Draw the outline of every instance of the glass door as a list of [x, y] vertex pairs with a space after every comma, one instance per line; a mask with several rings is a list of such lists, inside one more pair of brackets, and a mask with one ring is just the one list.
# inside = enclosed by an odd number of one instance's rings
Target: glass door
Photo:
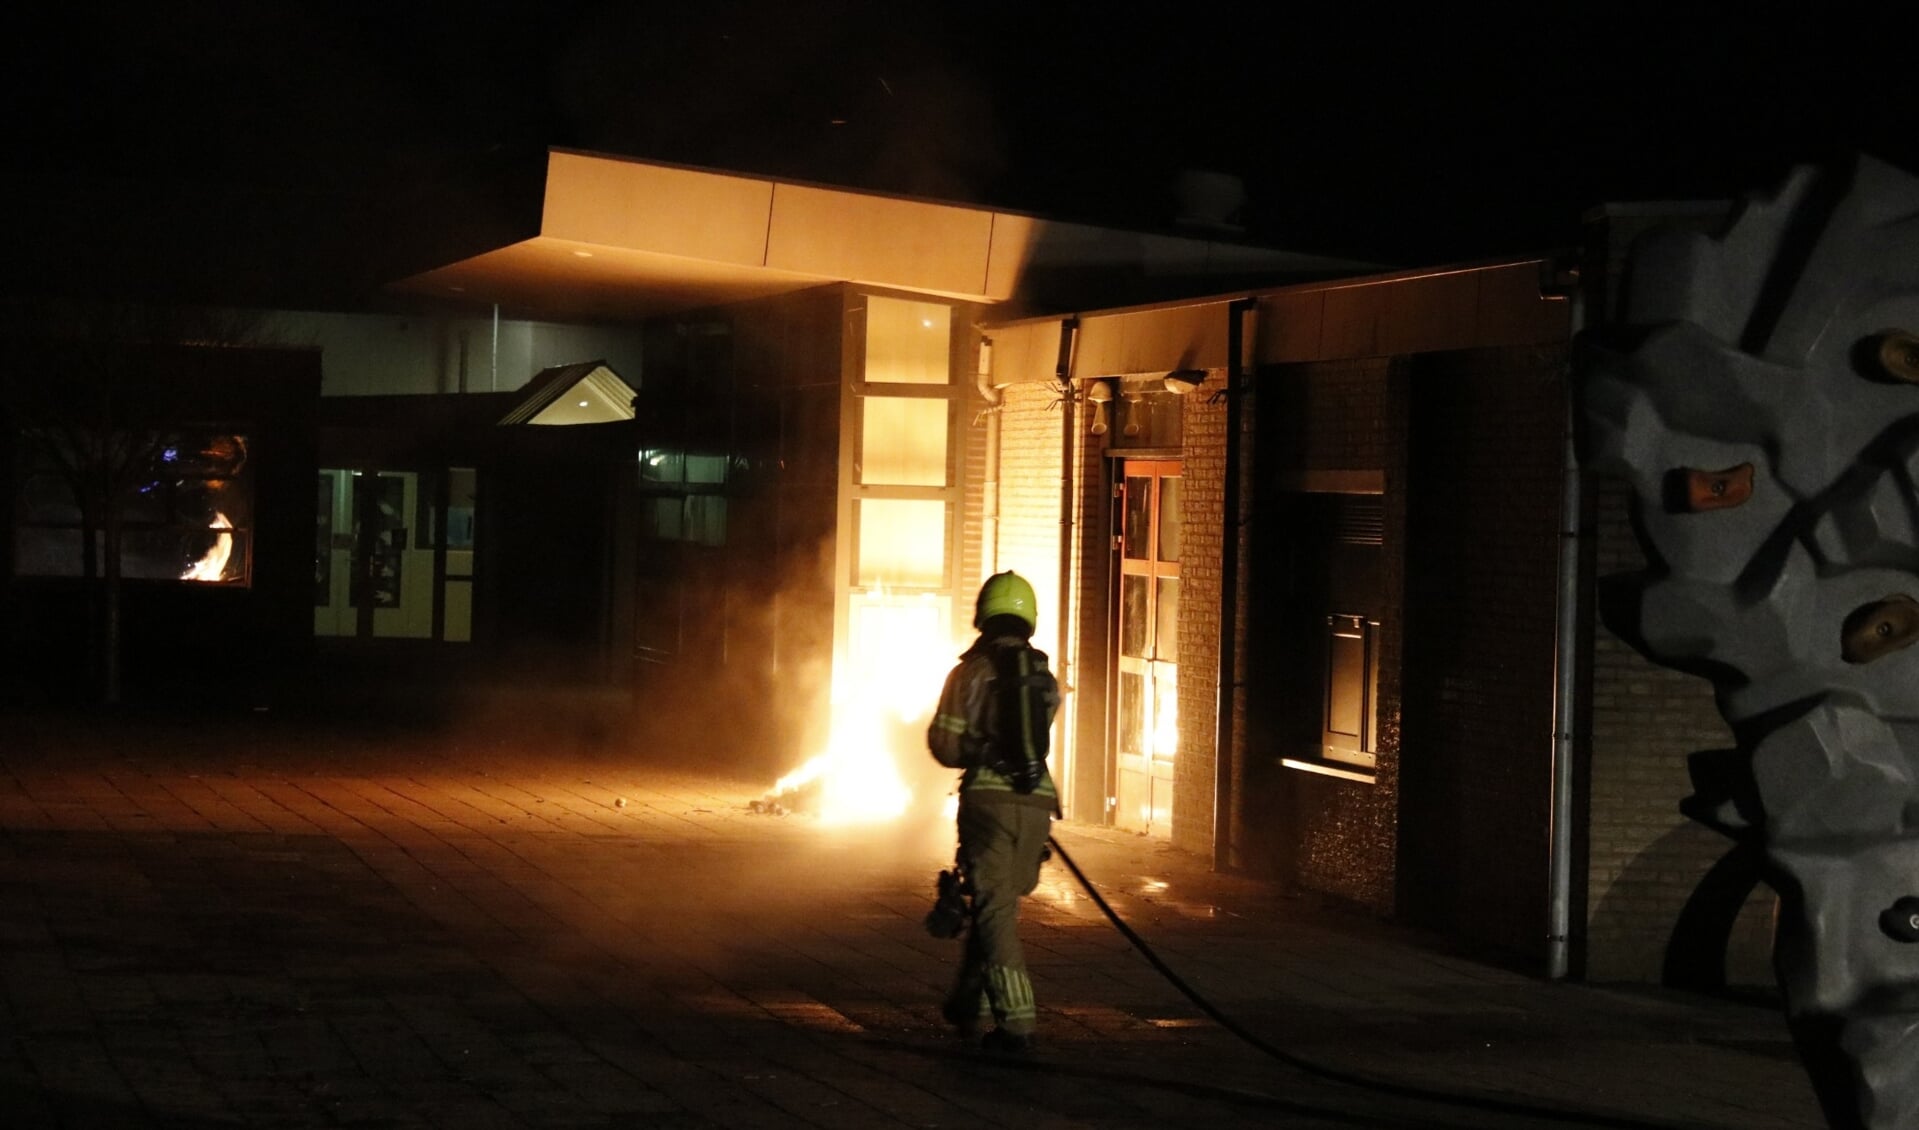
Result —
[[1163, 837], [1170, 836], [1173, 805], [1173, 771], [1179, 743], [1177, 703], [1178, 621], [1181, 533], [1181, 466], [1178, 461], [1126, 460], [1117, 499], [1120, 530], [1115, 543], [1119, 560], [1116, 638], [1118, 642], [1115, 767], [1115, 822], [1119, 827]]
[[421, 495], [421, 475], [410, 471], [321, 469], [316, 504], [315, 636], [374, 638], [434, 638], [436, 572], [442, 571], [430, 531], [423, 529], [416, 516], [432, 517]]

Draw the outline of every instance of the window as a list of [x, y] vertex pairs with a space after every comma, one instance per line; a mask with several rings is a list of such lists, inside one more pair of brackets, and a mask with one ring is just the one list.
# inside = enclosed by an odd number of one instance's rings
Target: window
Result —
[[1114, 419], [1107, 437], [1108, 446], [1114, 449], [1177, 449], [1183, 444], [1183, 398], [1171, 392], [1148, 387], [1128, 379], [1121, 382], [1121, 395], [1112, 407]]
[[1378, 671], [1377, 638], [1379, 622], [1358, 614], [1336, 613], [1326, 617], [1325, 666], [1322, 755], [1327, 759], [1372, 769], [1376, 761], [1376, 704]]
[[727, 456], [650, 448], [639, 453], [642, 489], [648, 496], [642, 503], [642, 528], [644, 536], [659, 541], [680, 541], [718, 547], [727, 543], [727, 499], [724, 493], [729, 462]]
[[858, 540], [855, 584], [861, 587], [914, 588], [936, 589], [945, 586], [947, 505], [944, 501], [866, 498], [857, 501]]
[[[477, 511], [477, 471], [473, 468], [450, 467], [443, 472], [422, 472], [415, 502], [416, 512], [414, 517], [415, 549], [430, 549], [442, 545], [450, 551], [469, 551], [474, 548], [475, 526]], [[445, 477], [446, 502], [443, 522], [437, 496], [441, 474]], [[321, 488], [329, 498], [328, 484]]]
[[927, 384], [942, 385], [950, 383], [951, 329], [951, 308], [943, 304], [868, 296], [867, 307], [864, 379], [869, 383]]
[[[185, 431], [150, 437], [151, 459], [119, 501], [122, 538], [120, 567], [123, 578], [244, 586], [249, 584], [253, 494], [247, 436], [213, 431]], [[21, 489], [14, 530], [16, 571], [22, 575], [81, 576], [85, 571], [83, 523], [71, 481], [58, 468], [50, 453], [25, 443], [21, 459]], [[96, 548], [104, 552], [104, 534], [95, 530]]]
[[865, 396], [861, 400], [862, 425], [859, 481], [864, 485], [947, 486], [948, 399]]

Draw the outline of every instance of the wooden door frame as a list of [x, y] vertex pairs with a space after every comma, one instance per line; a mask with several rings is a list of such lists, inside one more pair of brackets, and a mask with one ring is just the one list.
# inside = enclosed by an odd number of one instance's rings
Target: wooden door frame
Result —
[[[1156, 667], [1171, 666], [1177, 679], [1178, 660], [1142, 659], [1126, 657], [1121, 619], [1124, 615], [1124, 584], [1128, 575], [1148, 578], [1146, 614], [1154, 640], [1153, 653], [1158, 654], [1158, 579], [1182, 577], [1180, 562], [1159, 561], [1163, 483], [1168, 478], [1183, 479], [1184, 461], [1173, 456], [1123, 457], [1113, 460], [1115, 513], [1111, 551], [1113, 557], [1110, 628], [1113, 640], [1109, 670], [1107, 775], [1109, 783], [1109, 824], [1121, 824], [1119, 805], [1123, 730], [1119, 721], [1124, 674], [1145, 674], [1151, 701], [1146, 705], [1150, 716], [1157, 713]], [[1129, 478], [1147, 478], [1153, 481], [1147, 516], [1149, 542], [1144, 559], [1127, 558], [1125, 546], [1127, 505], [1126, 483]], [[1153, 751], [1155, 726], [1149, 724], [1144, 739], [1149, 798], [1161, 760]], [[1153, 832], [1170, 836], [1170, 827]], [[1150, 816], [1145, 822], [1150, 830], [1154, 822]], [[1167, 787], [1172, 788], [1169, 771]], [[1174, 759], [1166, 759], [1169, 768]]]

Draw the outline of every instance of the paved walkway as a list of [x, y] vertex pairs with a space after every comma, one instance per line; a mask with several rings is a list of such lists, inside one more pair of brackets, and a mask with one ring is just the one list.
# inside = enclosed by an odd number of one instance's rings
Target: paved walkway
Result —
[[1276, 1061], [1211, 1021], [1133, 951], [1056, 862], [1025, 913], [1044, 1046], [1027, 1062], [988, 1058], [947, 1033], [935, 1012], [957, 948], [920, 930], [934, 872], [951, 854], [950, 830], [937, 820], [856, 833], [749, 810], [767, 783], [626, 752], [600, 728], [485, 725], [446, 735], [401, 726], [325, 729], [277, 714], [84, 722], [0, 715], [0, 1123], [12, 1128], [233, 1127], [1381, 1127], [1706, 1126], [1755, 1130], [1822, 1125], [1778, 1016], [1763, 1009], [1656, 993], [1549, 984], [1451, 956], [1385, 925], [1311, 907], [1137, 837], [1062, 824], [1057, 838], [1164, 960], [1236, 1022], [1293, 1058]]

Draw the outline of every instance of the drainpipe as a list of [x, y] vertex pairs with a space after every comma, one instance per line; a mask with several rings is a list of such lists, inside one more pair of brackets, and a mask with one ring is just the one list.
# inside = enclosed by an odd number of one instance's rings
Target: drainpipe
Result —
[[992, 340], [982, 335], [979, 345], [975, 387], [988, 406], [981, 412], [986, 427], [985, 446], [985, 478], [983, 482], [982, 550], [982, 574], [989, 575], [998, 572], [999, 490], [1002, 392], [992, 384]]
[[492, 349], [490, 391], [498, 392], [498, 385], [499, 338], [500, 326], [499, 304], [494, 302], [492, 314]]
[[[1580, 621], [1580, 519], [1584, 496], [1575, 443], [1575, 392], [1569, 373], [1567, 385], [1555, 631], [1554, 686], [1550, 802], [1548, 978], [1561, 981], [1569, 975], [1573, 845], [1572, 832], [1578, 644]], [[1569, 341], [1584, 328], [1585, 309], [1582, 288], [1576, 284], [1570, 291]]]
[[1220, 615], [1216, 715], [1216, 765], [1212, 839], [1214, 871], [1229, 871], [1235, 864], [1232, 840], [1232, 806], [1234, 802], [1234, 716], [1238, 607], [1237, 590], [1241, 542], [1244, 532], [1240, 516], [1242, 396], [1245, 381], [1244, 362], [1246, 320], [1256, 310], [1257, 300], [1246, 298], [1229, 303], [1226, 380], [1223, 392], [1226, 413], [1223, 479]]
[[[1061, 437], [1061, 501], [1056, 622], [1059, 628], [1058, 668], [1063, 690], [1070, 692], [1077, 683], [1077, 655], [1071, 624], [1073, 564], [1077, 553], [1076, 536], [1077, 473], [1074, 459], [1075, 443], [1076, 398], [1072, 378], [1073, 351], [1076, 343], [1077, 318], [1062, 319], [1055, 375], [1061, 395], [1062, 428]], [[1076, 725], [1077, 696], [1067, 693], [1065, 707], [1058, 713], [1062, 739], [1073, 733]], [[1070, 780], [1073, 771], [1069, 767], [1076, 751], [1064, 740], [1055, 743], [1069, 752], [1069, 758], [1061, 767]]]

